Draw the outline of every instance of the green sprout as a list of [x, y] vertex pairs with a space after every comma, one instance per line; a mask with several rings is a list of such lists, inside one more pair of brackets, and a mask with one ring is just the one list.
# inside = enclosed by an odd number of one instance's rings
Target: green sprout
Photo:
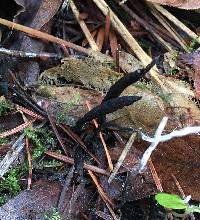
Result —
[[197, 206], [189, 205], [187, 200], [189, 199], [187, 197], [185, 200], [180, 197], [180, 196], [172, 194], [162, 193], [158, 193], [155, 197], [156, 201], [162, 206], [166, 208], [172, 209], [175, 210], [184, 210], [184, 213], [182, 214], [176, 213], [178, 212], [173, 212], [173, 215], [176, 217], [185, 217], [185, 216], [190, 214], [196, 212], [200, 213], [200, 206]]

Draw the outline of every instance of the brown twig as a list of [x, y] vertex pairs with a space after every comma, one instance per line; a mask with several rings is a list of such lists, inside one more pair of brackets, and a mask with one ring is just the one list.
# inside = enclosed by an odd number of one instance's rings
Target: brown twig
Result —
[[151, 159], [148, 160], [148, 165], [150, 169], [152, 176], [154, 180], [155, 184], [157, 188], [160, 192], [163, 192], [163, 188], [161, 183], [160, 178], [159, 178], [155, 168]]
[[97, 178], [96, 177], [92, 172], [93, 171], [88, 170], [88, 172], [90, 176], [95, 184], [101, 197], [105, 203], [111, 214], [113, 218], [113, 219], [117, 220], [117, 218], [112, 208], [113, 207], [115, 207], [115, 204], [111, 200], [106, 194], [101, 186], [98, 182]]
[[18, 105], [17, 108], [17, 110], [27, 114], [33, 117], [34, 118], [38, 119], [39, 120], [44, 120], [45, 118], [43, 116], [39, 115], [32, 111], [24, 107]]
[[43, 40], [46, 41], [47, 41], [68, 47], [83, 53], [88, 55], [89, 56], [95, 57], [99, 59], [110, 61], [112, 62], [112, 61], [111, 57], [105, 55], [97, 51], [95, 51], [91, 49], [87, 49], [85, 48], [72, 43], [56, 37], [54, 36], [32, 28], [22, 25], [9, 21], [5, 19], [0, 18], [0, 24], [25, 33], [32, 37], [38, 38]]
[[[74, 159], [70, 158], [71, 157], [64, 156], [64, 155], [49, 151], [48, 151], [44, 153], [54, 158], [70, 164], [73, 164], [74, 166]], [[107, 171], [96, 166], [91, 165], [84, 163], [84, 168], [88, 170], [90, 170], [94, 172], [108, 176], [110, 175], [108, 171], [107, 173]]]

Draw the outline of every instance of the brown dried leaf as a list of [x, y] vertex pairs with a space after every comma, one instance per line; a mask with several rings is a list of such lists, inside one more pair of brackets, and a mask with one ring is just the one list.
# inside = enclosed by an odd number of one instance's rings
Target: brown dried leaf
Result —
[[12, 199], [0, 208], [0, 219], [2, 220], [19, 219], [23, 220], [32, 219], [43, 219], [43, 215], [45, 211], [49, 211], [56, 207], [58, 201], [61, 188], [59, 183], [57, 182], [52, 182], [40, 180], [34, 186], [32, 190], [26, 190], [22, 191], [19, 195]]
[[[46, 0], [39, 0], [28, 1], [20, 0], [16, 0], [17, 3], [21, 5], [24, 9], [17, 16], [16, 15], [14, 20], [18, 23], [34, 28], [38, 30], [41, 30], [48, 33], [50, 31], [51, 25], [51, 20], [58, 10], [62, 2], [62, 0], [50, 0], [52, 1]], [[34, 61], [30, 61], [28, 62], [20, 62], [19, 67], [21, 74], [21, 78], [25, 78], [25, 84], [30, 85], [35, 84], [40, 71], [39, 65], [38, 62]], [[19, 39], [20, 40], [16, 41], [15, 46], [21, 45], [19, 49], [26, 52], [32, 52], [39, 53], [43, 50], [44, 46], [44, 43], [40, 41], [36, 40], [24, 35], [24, 34], [20, 33], [19, 35]]]
[[147, 0], [149, 1], [163, 5], [166, 5], [180, 8], [185, 9], [199, 9], [200, 7], [200, 1], [198, 0]]
[[[186, 196], [187, 195], [191, 195], [194, 200], [200, 201], [200, 191], [199, 187], [200, 171], [198, 164], [199, 164], [200, 156], [199, 152], [200, 150], [200, 139], [197, 135], [195, 136], [190, 136], [179, 138], [175, 138], [167, 142], [161, 143], [158, 146], [157, 150], [153, 153], [152, 157], [152, 161], [159, 177], [161, 181], [164, 191], [169, 193], [180, 194], [180, 193], [173, 179], [172, 174], [176, 177], [182, 188]], [[140, 149], [148, 146], [149, 145], [143, 142], [137, 143], [137, 148]]]

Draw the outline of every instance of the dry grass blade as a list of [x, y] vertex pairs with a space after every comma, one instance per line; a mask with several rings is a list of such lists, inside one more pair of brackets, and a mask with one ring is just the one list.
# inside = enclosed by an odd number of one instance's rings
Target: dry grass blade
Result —
[[28, 169], [29, 173], [28, 178], [27, 190], [30, 190], [31, 189], [32, 177], [32, 158], [30, 153], [29, 144], [29, 140], [27, 136], [25, 139], [25, 144], [27, 156], [28, 162]]
[[124, 4], [120, 4], [117, 0], [114, 0], [119, 3], [122, 8], [134, 19], [138, 22], [148, 31], [154, 36], [158, 39], [158, 40], [168, 51], [172, 51], [173, 50], [170, 44], [168, 43], [157, 33], [156, 32], [155, 28], [149, 23], [145, 21], [145, 20], [141, 18], [136, 14], [128, 7]]
[[111, 175], [110, 176], [108, 180], [108, 183], [111, 183], [117, 173], [119, 169], [123, 163], [127, 155], [135, 140], [137, 133], [133, 133], [130, 137], [121, 154], [113, 170]]
[[151, 4], [161, 13], [172, 22], [177, 26], [183, 31], [188, 34], [191, 38], [197, 39], [197, 40], [200, 44], [200, 40], [199, 36], [192, 31], [184, 24], [180, 21], [173, 15], [164, 8], [161, 6], [157, 4], [153, 4], [155, 3]]
[[149, 4], [151, 9], [151, 12], [158, 20], [163, 26], [164, 27], [165, 27], [174, 38], [181, 46], [185, 51], [187, 49], [187, 45], [183, 38], [179, 35], [177, 31], [173, 28], [171, 26], [161, 14], [154, 8], [153, 8], [151, 4]]

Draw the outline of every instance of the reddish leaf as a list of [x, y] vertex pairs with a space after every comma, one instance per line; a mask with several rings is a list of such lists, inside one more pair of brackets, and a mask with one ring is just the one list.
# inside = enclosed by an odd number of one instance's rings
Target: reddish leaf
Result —
[[184, 9], [199, 9], [200, 7], [200, 1], [198, 0], [147, 0], [149, 1], [160, 4], [165, 5], [176, 7]]
[[[187, 195], [191, 195], [192, 199], [200, 201], [200, 192], [199, 185], [200, 173], [199, 164], [200, 156], [199, 152], [200, 148], [200, 139], [198, 135], [194, 136], [190, 136], [179, 138], [175, 138], [169, 141], [159, 144], [156, 151], [153, 153], [152, 158], [153, 163], [160, 179], [164, 190], [166, 192], [175, 194], [179, 194], [179, 191], [173, 179], [172, 174], [176, 177], [186, 196]], [[143, 142], [139, 142], [136, 147], [139, 149], [145, 148], [149, 145]]]
[[45, 211], [50, 211], [55, 207], [56, 207], [59, 197], [60, 191], [61, 188], [59, 182], [55, 182], [43, 181], [42, 180], [37, 182], [34, 186], [32, 190], [26, 190], [22, 191], [19, 195], [12, 199], [0, 208], [0, 219], [2, 220], [19, 219], [43, 219], [42, 217]]

